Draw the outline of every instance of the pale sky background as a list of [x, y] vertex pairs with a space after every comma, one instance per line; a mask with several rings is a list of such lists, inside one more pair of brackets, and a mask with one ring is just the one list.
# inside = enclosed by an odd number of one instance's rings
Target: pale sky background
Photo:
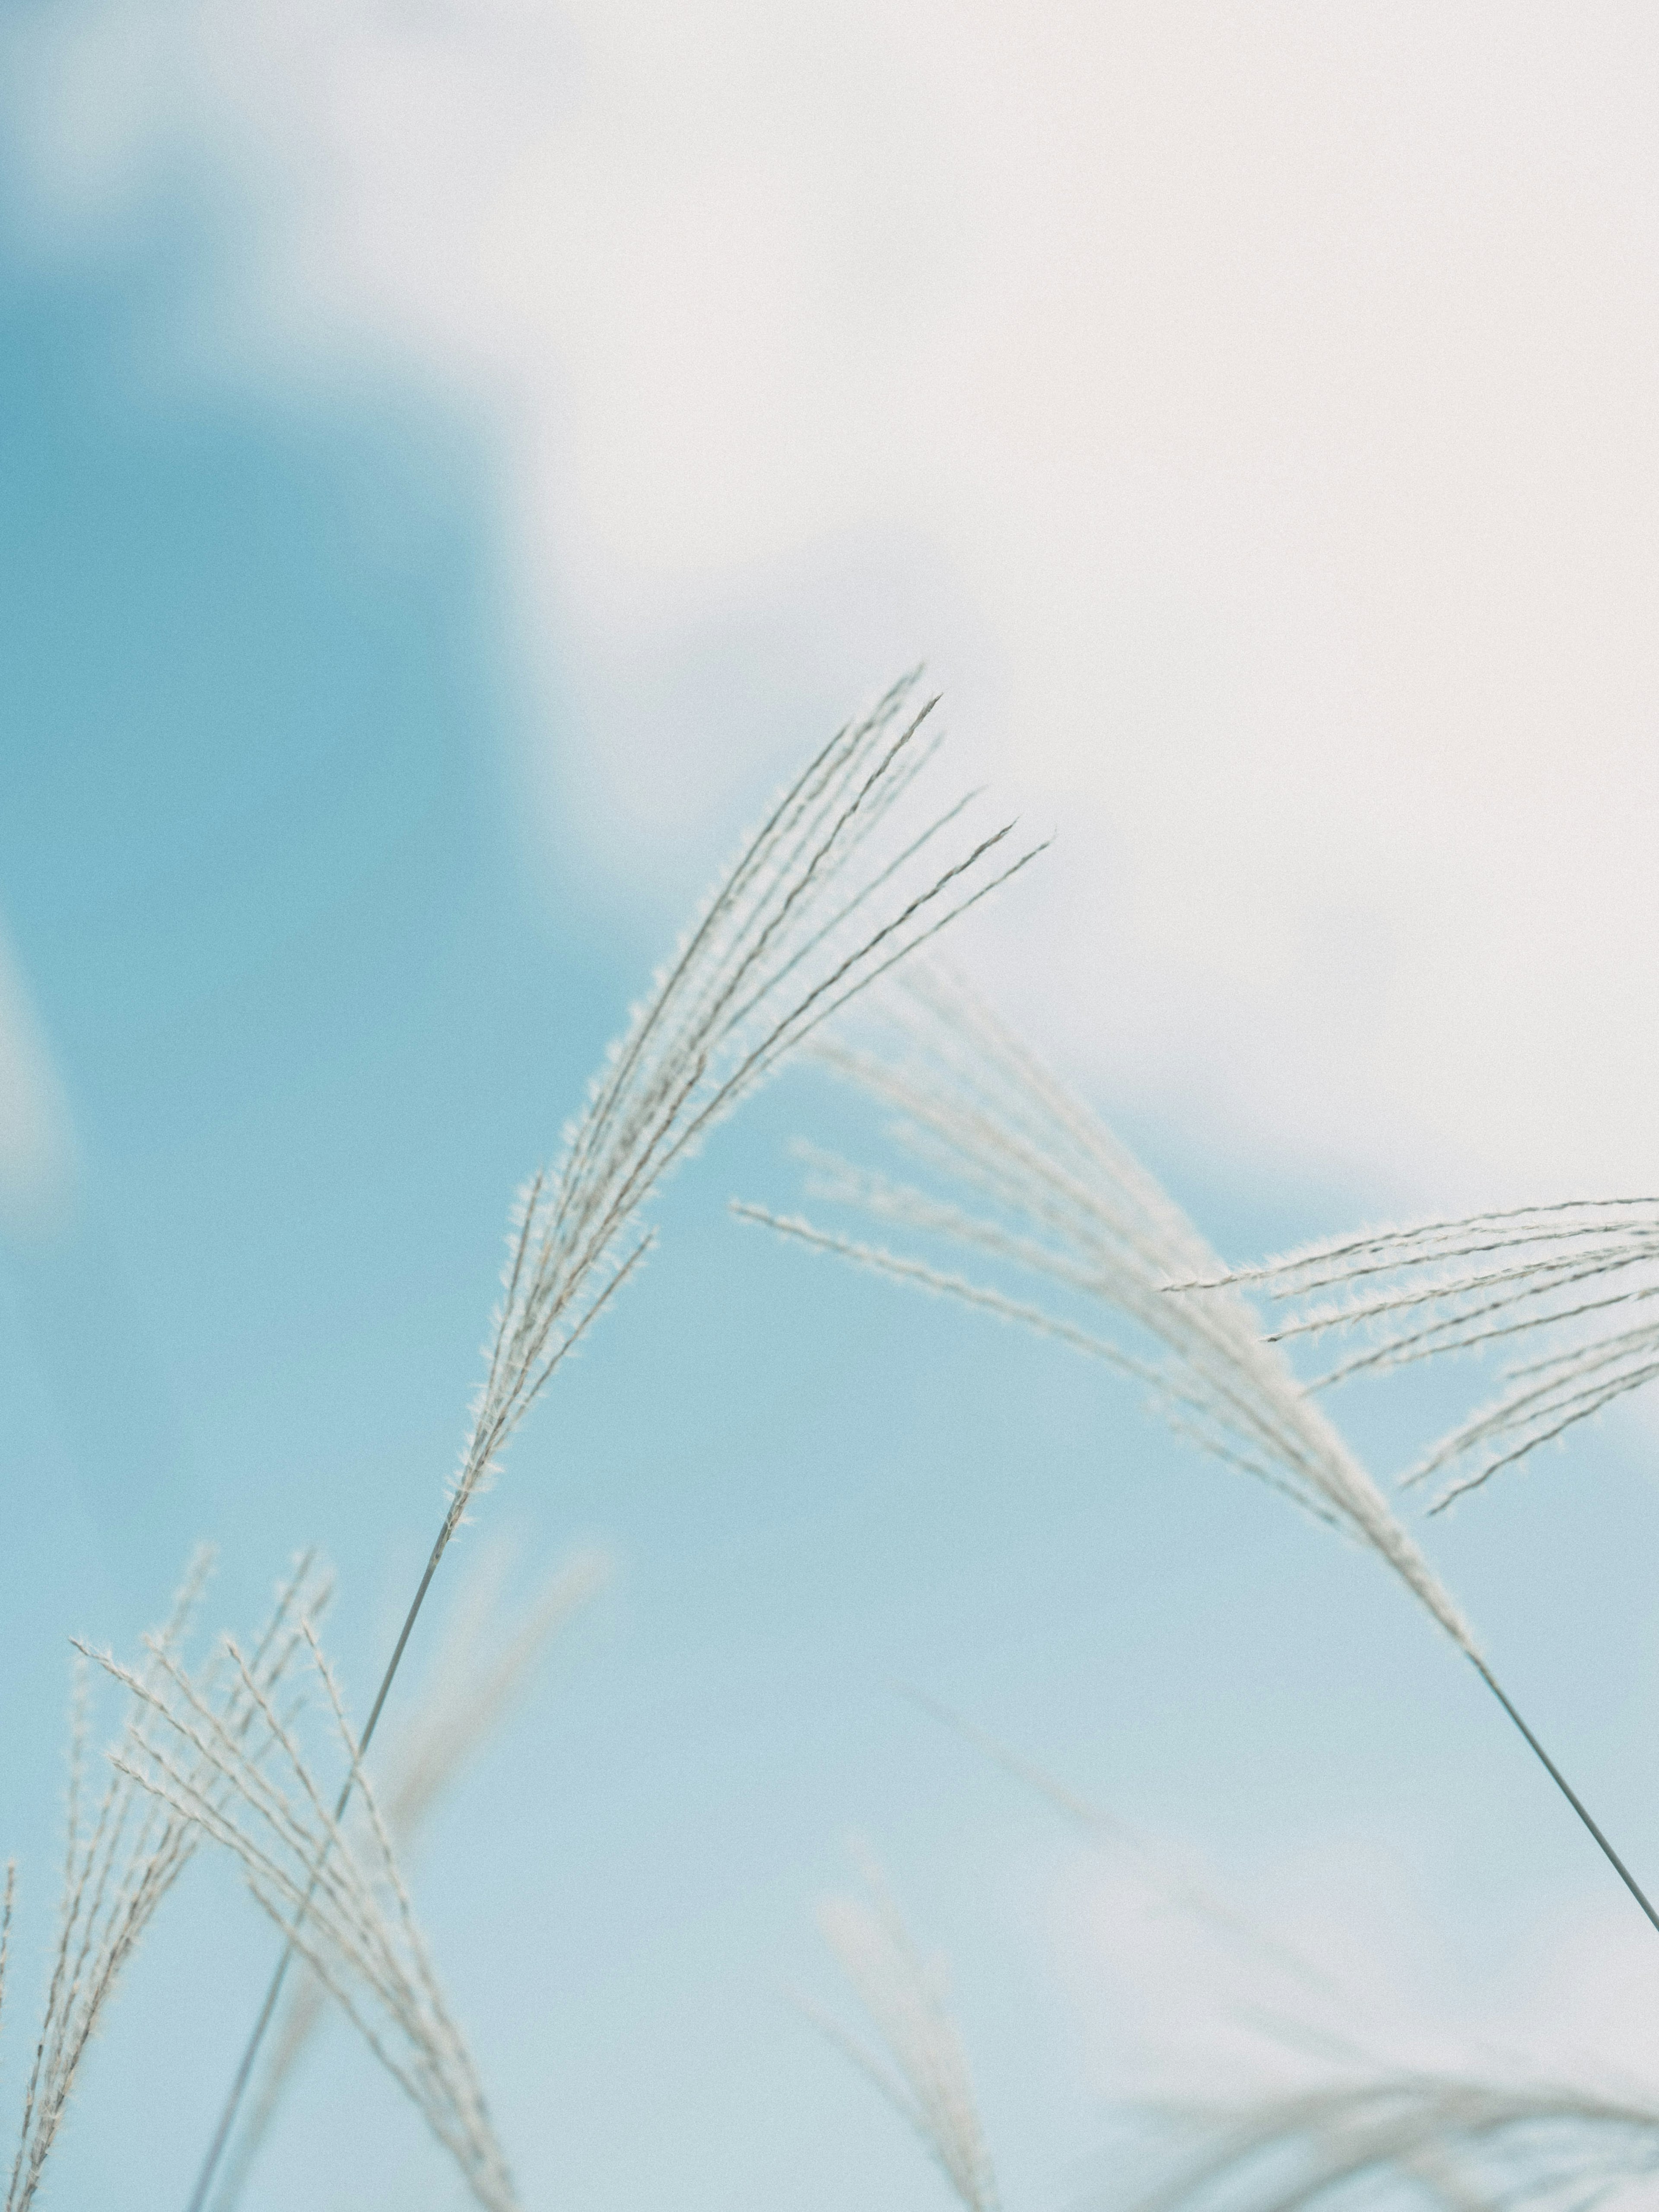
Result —
[[[960, 953], [1240, 1257], [1383, 1212], [1656, 1188], [1659, 629], [1659, 24], [1636, 6], [706, 5], [27, 0], [0, 20], [0, 527], [10, 683], [0, 799], [0, 1370], [7, 1379], [9, 1762], [32, 1911], [46, 1912], [64, 1633], [131, 1638], [199, 1533], [224, 1543], [226, 1617], [243, 1619], [292, 1543], [325, 1541], [356, 1597], [339, 1631], [359, 1684], [424, 1545], [470, 1387], [503, 1214], [677, 923], [775, 778], [897, 669], [925, 656], [945, 691], [957, 763], [1059, 842]], [[1129, 2061], [1209, 2021], [1207, 1967], [1170, 1976], [1113, 1875], [890, 1692], [919, 1679], [1353, 1960], [1386, 2025], [1432, 2011], [1614, 2042], [1656, 2006], [1630, 1920], [1455, 1667], [1375, 1574], [1168, 1441], [1078, 1363], [730, 1229], [726, 1192], [793, 1199], [792, 1133], [873, 1141], [847, 1103], [804, 1081], [772, 1093], [669, 1200], [663, 1253], [491, 1502], [533, 1562], [594, 1535], [620, 1560], [617, 1584], [433, 1847], [423, 1898], [533, 2205], [871, 2212], [939, 2201], [935, 2179], [782, 2002], [787, 1984], [833, 1993], [810, 1923], [851, 1826], [870, 1832], [929, 1939], [949, 1943], [1011, 2205], [1070, 2203], [1095, 2166]], [[1435, 1556], [1637, 1856], [1658, 1816], [1648, 1432], [1609, 1425], [1431, 1534]], [[148, 1956], [95, 2055], [62, 2200], [178, 2203], [266, 1955], [228, 1884]], [[342, 2043], [247, 2203], [449, 2203], [444, 2171]], [[1357, 1411], [1354, 1433], [1388, 1474], [1467, 1396], [1452, 1378]]]

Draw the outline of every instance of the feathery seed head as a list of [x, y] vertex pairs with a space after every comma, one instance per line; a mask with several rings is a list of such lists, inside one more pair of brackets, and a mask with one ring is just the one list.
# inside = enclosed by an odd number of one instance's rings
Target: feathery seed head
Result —
[[[82, 1808], [88, 1705], [84, 1670], [86, 1647], [77, 1646], [76, 1682], [72, 1697], [65, 1857], [58, 1935], [42, 2021], [26, 2087], [19, 2139], [5, 2198], [4, 2212], [27, 2212], [62, 2124], [83, 2057], [123, 1970], [159, 1905], [191, 1856], [197, 1836], [189, 1823], [149, 1797], [121, 1764], [138, 1739], [131, 1716], [106, 1783], [89, 1809]], [[293, 1658], [295, 1613], [326, 1596], [306, 1559], [283, 1588], [255, 1657], [248, 1693], [231, 1684], [203, 1708], [217, 1741], [233, 1743], [247, 1735], [261, 1699], [272, 1694]], [[210, 1571], [213, 1554], [205, 1547], [196, 1553], [162, 1629], [145, 1638], [146, 1658], [137, 1669], [120, 1669], [106, 1656], [100, 1663], [119, 1675], [142, 1706], [161, 1696], [178, 1664], [176, 1654]], [[9, 1922], [9, 1879], [4, 1920]]]
[[956, 830], [967, 799], [910, 826], [902, 805], [938, 744], [914, 675], [896, 684], [867, 715], [843, 728], [782, 794], [705, 902], [591, 1085], [585, 1110], [568, 1127], [558, 1165], [533, 1176], [518, 1197], [499, 1310], [440, 1549], [489, 1475], [495, 1458], [556, 1369], [644, 1256], [651, 1237], [639, 1228], [640, 1211], [660, 1182], [718, 1121], [835, 1012], [1026, 864], [1038, 848], [1013, 852], [1007, 823], [969, 842]]
[[[1114, 1333], [1104, 1335], [1054, 1312], [1049, 1302], [1022, 1300], [930, 1265], [739, 1204], [738, 1214], [908, 1281], [949, 1295], [1077, 1346], [1146, 1385], [1175, 1427], [1377, 1553], [1471, 1657], [1475, 1642], [1461, 1611], [1370, 1480], [1235, 1293], [1191, 1300], [1167, 1296], [1170, 1283], [1217, 1276], [1221, 1267], [1194, 1225], [1113, 1134], [963, 988], [930, 971], [908, 975], [888, 997], [896, 1035], [883, 1052], [821, 1045], [816, 1056], [902, 1116], [894, 1134], [959, 1194], [945, 1197], [816, 1155], [814, 1189], [909, 1232], [944, 1239], [1093, 1302]], [[1133, 1351], [1121, 1339], [1125, 1322], [1139, 1340]]]
[[[113, 1762], [118, 1776], [151, 1803], [152, 1817], [191, 1844], [203, 1838], [228, 1850], [240, 1861], [251, 1891], [415, 2103], [486, 2212], [515, 2212], [516, 2197], [471, 2058], [437, 1983], [379, 1803], [364, 1775], [339, 1686], [319, 1645], [312, 1611], [296, 1601], [249, 1656], [228, 1637], [221, 1643], [218, 1662], [193, 1675], [173, 1650], [153, 1648], [149, 1671], [131, 1670], [106, 1654], [100, 1663], [132, 1694], [133, 1713]], [[352, 1776], [354, 1814], [344, 1824], [332, 1809], [336, 1789], [322, 1783], [299, 1708], [278, 1709], [276, 1686], [296, 1662], [322, 1694], [320, 1717]]]
[[1342, 1329], [1361, 1333], [1364, 1344], [1314, 1381], [1310, 1389], [1460, 1351], [1519, 1346], [1540, 1349], [1507, 1367], [1505, 1389], [1437, 1443], [1405, 1480], [1415, 1484], [1444, 1470], [1456, 1470], [1429, 1509], [1437, 1512], [1500, 1470], [1659, 1377], [1659, 1200], [1642, 1198], [1533, 1206], [1352, 1234], [1306, 1246], [1255, 1267], [1214, 1274], [1182, 1286], [1195, 1293], [1239, 1286], [1259, 1290], [1290, 1310], [1270, 1334], [1276, 1342]]
[[[406, 1860], [428, 1814], [496, 1728], [549, 1642], [603, 1584], [611, 1569], [603, 1553], [580, 1552], [551, 1573], [527, 1608], [503, 1635], [496, 1630], [506, 1556], [499, 1551], [481, 1553], [464, 1579], [411, 1715], [382, 1759], [381, 1797], [386, 1828], [398, 1855]], [[260, 2079], [258, 2097], [241, 2129], [214, 2200], [216, 2212], [231, 2212], [307, 2046], [320, 2025], [331, 1996], [310, 1968], [303, 1968], [289, 1996]]]

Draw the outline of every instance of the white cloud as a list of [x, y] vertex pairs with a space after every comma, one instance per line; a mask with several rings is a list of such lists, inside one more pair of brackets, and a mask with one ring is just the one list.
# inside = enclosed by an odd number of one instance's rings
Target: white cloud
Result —
[[1102, 2100], [1251, 2100], [1329, 2079], [1334, 2066], [1470, 2076], [1501, 2082], [1576, 2082], [1606, 2092], [1645, 2074], [1639, 2056], [1650, 2049], [1659, 2014], [1659, 1960], [1633, 1924], [1634, 1906], [1621, 1895], [1566, 1900], [1498, 1948], [1491, 1924], [1473, 1939], [1465, 1917], [1433, 1909], [1409, 1869], [1366, 1836], [1346, 1834], [1285, 1859], [1244, 1899], [1223, 1887], [1231, 1921], [1214, 1923], [1152, 1891], [1126, 1863], [1081, 1854], [1054, 1888], [1048, 1905], [1048, 1947], [1085, 2079]]
[[1089, 5], [853, 0], [833, 10], [721, 0], [698, 6], [362, 5], [88, 0], [24, 21], [2, 58], [38, 239], [105, 238], [149, 179], [185, 167], [243, 213], [211, 330], [244, 366], [412, 362], [494, 422], [526, 649], [550, 651], [586, 734], [540, 781], [549, 821], [613, 885], [648, 898], [767, 758], [903, 656], [935, 659], [969, 741], [1062, 845], [980, 953], [1117, 1097], [1280, 1170], [1354, 1166], [1405, 1196], [1651, 1185], [1659, 1169], [1659, 1023], [1652, 1019], [1659, 843], [1659, 432], [1650, 387], [1659, 320], [1659, 27], [1636, 6]]

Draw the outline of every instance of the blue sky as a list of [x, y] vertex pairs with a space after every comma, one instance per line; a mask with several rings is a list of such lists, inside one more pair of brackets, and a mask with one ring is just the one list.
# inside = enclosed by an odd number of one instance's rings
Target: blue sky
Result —
[[[21, 1966], [3, 2055], [13, 2087], [48, 1936], [70, 1633], [125, 1645], [160, 1612], [191, 1545], [222, 1547], [211, 1617], [246, 1624], [290, 1552], [320, 1542], [338, 1565], [341, 1662], [361, 1703], [432, 1534], [478, 1364], [508, 1203], [552, 1150], [681, 913], [796, 751], [888, 669], [899, 631], [933, 617], [963, 672], [965, 765], [1060, 813], [1062, 890], [1014, 893], [981, 952], [1005, 1005], [1030, 1013], [1212, 1239], [1242, 1256], [1336, 1226], [1434, 1185], [1467, 1188], [1484, 1111], [1506, 1176], [1539, 1156], [1540, 1127], [1470, 1080], [1440, 1121], [1341, 1117], [1363, 1084], [1364, 1053], [1266, 1139], [1279, 1092], [1183, 1025], [1232, 989], [1231, 948], [1195, 983], [1194, 950], [1136, 908], [1121, 981], [1130, 1042], [1155, 1034], [1154, 1073], [1053, 1020], [1050, 975], [1077, 948], [1060, 926], [1108, 877], [1063, 778], [1013, 739], [997, 758], [996, 714], [1030, 697], [963, 641], [992, 591], [889, 518], [794, 527], [775, 572], [710, 536], [714, 586], [592, 595], [565, 579], [583, 541], [540, 559], [517, 506], [520, 452], [448, 362], [349, 349], [345, 368], [295, 368], [291, 341], [181, 337], [228, 268], [265, 251], [242, 199], [210, 167], [140, 201], [94, 247], [47, 249], [20, 217], [0, 272], [0, 631], [8, 641], [0, 914], [56, 1072], [77, 1165], [60, 1218], [0, 1245], [0, 1480], [6, 1497], [0, 1813], [23, 1870]], [[480, 1521], [518, 1546], [523, 1587], [580, 1541], [617, 1563], [419, 1862], [421, 1901], [530, 2203], [868, 2209], [943, 2201], [941, 2185], [787, 1992], [837, 2002], [813, 1901], [850, 1879], [845, 1838], [867, 1836], [920, 1928], [954, 1959], [960, 2008], [1012, 2205], [1070, 2202], [1108, 2138], [1163, 1938], [1044, 1808], [902, 1699], [912, 1682], [959, 1707], [1083, 1792], [1152, 1833], [1200, 1849], [1261, 1909], [1308, 1929], [1340, 1927], [1381, 2020], [1420, 2010], [1525, 2024], [1565, 1984], [1625, 1988], [1642, 1936], [1478, 1686], [1372, 1563], [1148, 1421], [1133, 1393], [1063, 1350], [781, 1247], [732, 1222], [731, 1194], [793, 1202], [791, 1137], [874, 1150], [877, 1122], [803, 1072], [766, 1091], [672, 1186], [659, 1251], [516, 1446]], [[1658, 1811], [1650, 1431], [1610, 1424], [1431, 1532], [1436, 1557], [1575, 1778], [1641, 1859]], [[217, 1869], [171, 1902], [91, 2059], [52, 2186], [134, 2210], [180, 2202], [271, 1950], [252, 1909]], [[458, 2200], [436, 2153], [341, 2032], [299, 2086], [249, 2205], [447, 2204]], [[1161, 722], [1122, 635], [1105, 657], [1140, 702], [1115, 724], [1124, 774], [1103, 853], [1135, 857], [1137, 793], [1162, 824], [1173, 802], [1149, 763], [1237, 702], [1237, 672], [1207, 689], [1203, 575], [1139, 604], [1191, 680]], [[1467, 1400], [1459, 1378], [1352, 1407], [1352, 1434], [1381, 1474]], [[623, 507], [601, 512], [577, 458], [535, 478], [591, 532], [597, 566], [624, 567]], [[1310, 1015], [1285, 1054], [1299, 1066], [1346, 1050], [1341, 1018]], [[1201, 2026], [1214, 1990], [1199, 1972], [1165, 1999], [1166, 2026]], [[1560, 1175], [1601, 1157], [1566, 1130]]]

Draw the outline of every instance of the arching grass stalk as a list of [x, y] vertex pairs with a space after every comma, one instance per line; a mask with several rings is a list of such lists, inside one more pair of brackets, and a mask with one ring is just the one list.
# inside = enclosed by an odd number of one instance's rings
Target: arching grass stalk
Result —
[[[652, 1233], [640, 1226], [641, 1209], [670, 1170], [821, 1024], [1027, 864], [1041, 847], [1015, 852], [1008, 823], [970, 842], [959, 826], [972, 795], [915, 823], [902, 805], [938, 744], [914, 676], [901, 680], [867, 716], [842, 730], [787, 789], [716, 887], [597, 1078], [556, 1166], [535, 1176], [521, 1195], [483, 1384], [448, 1504], [363, 1729], [358, 1749], [368, 1751], [434, 1575], [469, 1506], [490, 1480], [503, 1449], [558, 1366], [644, 1257]], [[283, 1950], [188, 2203], [202, 2212], [286, 1977], [290, 1951]], [[335, 1818], [344, 1814], [356, 1770], [343, 1782]]]
[[[754, 1206], [736, 1204], [737, 1213], [808, 1244], [1058, 1338], [1143, 1382], [1172, 1425], [1374, 1553], [1410, 1590], [1480, 1674], [1657, 1932], [1659, 1913], [1497, 1680], [1460, 1607], [1341, 1436], [1294, 1375], [1199, 1231], [1113, 1133], [968, 991], [931, 971], [907, 975], [887, 994], [890, 1024], [877, 1049], [820, 1044], [814, 1056], [900, 1115], [893, 1135], [942, 1180], [945, 1194], [897, 1182], [808, 1149], [813, 1192], [917, 1235], [963, 1248], [1036, 1278], [1039, 1295], [1031, 1299]], [[1056, 1289], [1076, 1299], [1091, 1326], [1054, 1309]], [[1315, 1253], [1285, 1264], [1308, 1268], [1331, 1255]], [[1172, 1296], [1174, 1286], [1203, 1286], [1205, 1295]]]
[[1477, 1652], [1468, 1655], [1480, 1676], [1656, 1931], [1659, 1932], [1659, 1914], [1597, 1822], [1561, 1772], [1482, 1657]]

